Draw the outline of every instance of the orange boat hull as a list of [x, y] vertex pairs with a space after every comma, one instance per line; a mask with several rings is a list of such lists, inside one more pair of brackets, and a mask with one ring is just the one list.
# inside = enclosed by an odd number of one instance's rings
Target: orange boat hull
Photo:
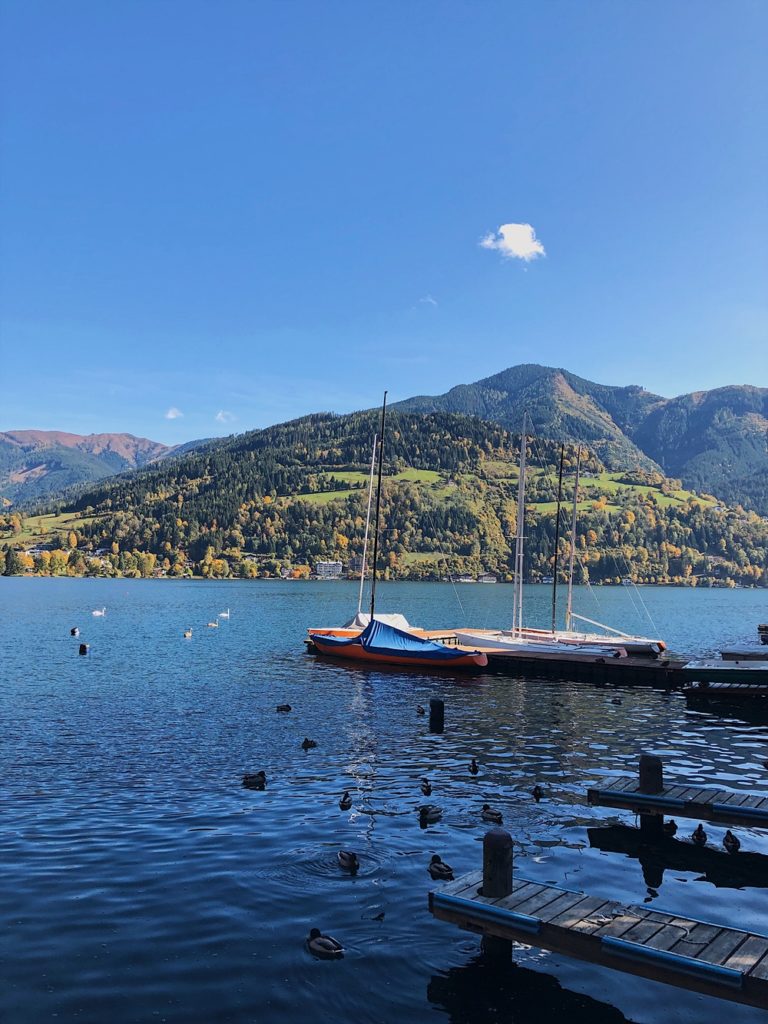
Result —
[[384, 664], [423, 669], [477, 669], [485, 667], [488, 663], [487, 655], [482, 652], [468, 652], [446, 661], [432, 661], [423, 657], [410, 657], [406, 654], [400, 654], [368, 651], [360, 644], [351, 644], [347, 646], [324, 645], [320, 634], [312, 634], [312, 641], [315, 649], [322, 655], [372, 664]]

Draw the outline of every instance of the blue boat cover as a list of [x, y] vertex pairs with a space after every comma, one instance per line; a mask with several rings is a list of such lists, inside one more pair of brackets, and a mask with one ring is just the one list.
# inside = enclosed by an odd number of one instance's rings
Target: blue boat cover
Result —
[[318, 637], [325, 645], [341, 647], [355, 645], [361, 646], [366, 650], [377, 653], [409, 656], [434, 661], [449, 661], [466, 656], [470, 652], [450, 648], [430, 640], [424, 639], [391, 626], [374, 618], [357, 637], [348, 638], [322, 635]]

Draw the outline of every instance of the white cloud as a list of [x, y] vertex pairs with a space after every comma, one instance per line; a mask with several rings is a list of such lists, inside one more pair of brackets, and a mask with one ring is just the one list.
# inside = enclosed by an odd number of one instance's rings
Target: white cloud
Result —
[[499, 251], [506, 258], [516, 258], [527, 262], [545, 254], [544, 246], [536, 237], [534, 229], [530, 224], [519, 224], [512, 223], [500, 225], [497, 232], [488, 233], [480, 242], [480, 246], [487, 249]]
[[236, 418], [234, 414], [224, 409], [218, 411], [215, 417], [216, 421], [223, 424], [233, 422]]
[[426, 304], [431, 305], [437, 307], [438, 303], [431, 294], [427, 294], [418, 300], [420, 304]]
[[183, 417], [183, 412], [176, 407], [171, 406], [165, 414], [165, 418], [170, 420], [174, 420]]

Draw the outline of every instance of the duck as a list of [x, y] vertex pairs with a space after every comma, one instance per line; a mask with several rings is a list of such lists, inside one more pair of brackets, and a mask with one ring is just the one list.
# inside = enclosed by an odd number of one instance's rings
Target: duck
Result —
[[430, 875], [433, 880], [450, 881], [454, 878], [453, 870], [449, 865], [442, 861], [439, 855], [435, 854], [431, 858], [428, 870]]
[[345, 791], [339, 801], [339, 808], [346, 811], [352, 808], [353, 801], [350, 795], [349, 791]]
[[225, 611], [223, 611], [218, 614], [217, 618], [228, 619], [230, 618], [230, 612], [229, 608]]
[[281, 704], [276, 707], [276, 712], [287, 713], [292, 711], [292, 706], [287, 703], [285, 704]]
[[98, 617], [104, 617], [106, 614], [106, 607], [102, 607], [101, 609], [96, 609], [92, 611], [92, 615]]
[[426, 796], [430, 796], [432, 793], [432, 786], [427, 778], [423, 778], [421, 782], [421, 789], [422, 793]]
[[70, 630], [70, 635], [73, 637], [78, 637], [80, 632], [78, 627], [72, 627]]
[[217, 618], [216, 620], [210, 621], [207, 623], [207, 627], [212, 628], [219, 628], [219, 623]]
[[723, 839], [723, 845], [727, 851], [732, 854], [737, 853], [741, 846], [740, 840], [729, 830], [727, 830]]
[[442, 817], [442, 809], [435, 805], [422, 805], [419, 809], [420, 824], [425, 825], [435, 823]]
[[673, 837], [677, 832], [677, 826], [676, 822], [672, 819], [663, 823], [663, 834], [668, 837]]
[[416, 708], [416, 711], [417, 715], [425, 715], [426, 712], [424, 707], [422, 705], [418, 704]]
[[242, 785], [246, 788], [254, 790], [265, 790], [267, 781], [265, 772], [261, 770], [255, 773], [248, 773], [243, 776]]
[[192, 636], [192, 629], [187, 629], [183, 631], [183, 637], [186, 638], [191, 638]]
[[531, 794], [537, 803], [541, 800], [544, 795], [544, 792], [540, 786], [537, 784], [532, 788]]
[[701, 823], [699, 823], [693, 833], [691, 837], [694, 843], [702, 846], [706, 844], [707, 840], [707, 835]]
[[501, 812], [491, 807], [487, 803], [482, 805], [481, 816], [484, 821], [499, 824], [503, 824], [503, 817]]
[[341, 850], [338, 854], [338, 861], [339, 865], [342, 869], [354, 874], [358, 871], [360, 865], [357, 854], [351, 851]]
[[307, 947], [314, 956], [324, 959], [336, 959], [342, 957], [344, 953], [344, 949], [341, 943], [333, 937], [322, 934], [318, 928], [312, 928], [307, 939]]
[[474, 775], [477, 775], [479, 772], [479, 767], [477, 763], [475, 758], [473, 757], [469, 765], [469, 772]]
[[305, 751], [316, 747], [317, 745], [316, 741], [305, 737], [301, 745]]

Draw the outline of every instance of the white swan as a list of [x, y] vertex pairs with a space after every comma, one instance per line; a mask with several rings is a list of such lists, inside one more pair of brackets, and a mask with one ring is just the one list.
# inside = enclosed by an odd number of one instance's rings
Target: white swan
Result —
[[106, 608], [105, 607], [93, 610], [92, 613], [93, 616], [101, 617], [105, 616], [106, 612]]
[[230, 617], [230, 612], [229, 607], [225, 612], [221, 612], [219, 613], [218, 618], [229, 619]]
[[207, 622], [207, 626], [213, 628], [219, 628], [219, 623], [217, 618], [216, 620]]

